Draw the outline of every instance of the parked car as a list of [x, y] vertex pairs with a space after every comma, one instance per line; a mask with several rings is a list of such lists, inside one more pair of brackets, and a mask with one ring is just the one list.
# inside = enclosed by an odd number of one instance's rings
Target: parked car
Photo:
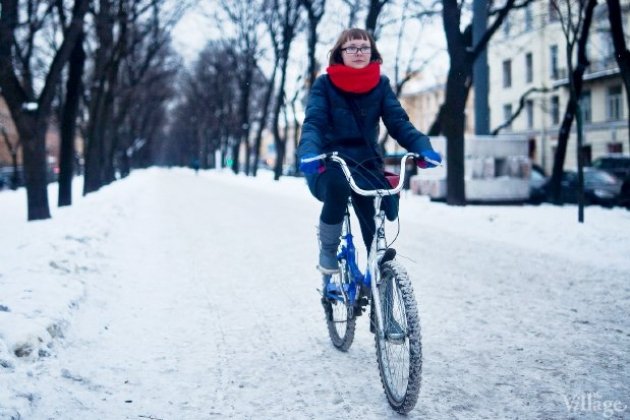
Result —
[[630, 210], [630, 175], [626, 177], [626, 178], [623, 182], [621, 187], [619, 200], [618, 204], [623, 207], [624, 207], [629, 210]]
[[623, 180], [630, 177], [630, 156], [618, 155], [609, 155], [607, 156], [599, 157], [592, 162], [592, 167], [608, 172], [617, 177], [618, 179]]
[[[589, 167], [584, 167], [584, 201], [586, 205], [593, 204], [609, 207], [617, 205], [619, 201], [622, 183], [618, 178], [605, 171]], [[578, 176], [577, 171], [564, 171], [561, 183], [561, 201], [564, 203], [577, 203], [578, 193]], [[545, 188], [547, 191], [550, 183], [546, 183]]]
[[534, 204], [540, 204], [546, 201], [547, 195], [546, 186], [548, 179], [543, 169], [538, 165], [534, 164], [531, 169], [530, 176], [530, 197], [527, 203]]

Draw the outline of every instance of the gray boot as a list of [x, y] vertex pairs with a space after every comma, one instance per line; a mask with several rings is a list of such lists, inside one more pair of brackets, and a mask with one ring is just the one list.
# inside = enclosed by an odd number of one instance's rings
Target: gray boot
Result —
[[319, 242], [320, 246], [319, 263], [317, 267], [323, 274], [334, 274], [338, 272], [339, 268], [337, 257], [337, 253], [340, 241], [340, 237], [342, 228], [342, 223], [334, 224], [327, 224], [320, 220], [319, 227]]

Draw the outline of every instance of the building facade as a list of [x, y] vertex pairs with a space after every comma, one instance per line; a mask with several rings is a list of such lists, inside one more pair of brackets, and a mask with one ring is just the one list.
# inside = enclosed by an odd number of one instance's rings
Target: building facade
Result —
[[19, 162], [21, 162], [21, 148], [18, 147], [19, 139], [15, 126], [11, 117], [10, 112], [6, 103], [2, 96], [0, 96], [0, 167], [4, 166], [8, 166], [12, 164], [11, 149], [14, 149], [17, 153]]
[[[17, 153], [17, 163], [20, 174], [23, 166], [22, 148], [19, 141], [19, 136], [10, 112], [4, 99], [0, 94], [0, 176], [6, 177], [13, 172], [12, 152]], [[55, 118], [50, 118], [45, 138], [48, 170], [50, 179], [55, 180], [59, 170], [60, 144], [60, 136], [58, 123]], [[83, 142], [81, 136], [76, 136], [75, 141], [75, 149], [77, 156], [83, 156]]]
[[[489, 104], [491, 130], [507, 122], [518, 111], [518, 116], [500, 132], [526, 135], [530, 140], [530, 155], [534, 162], [539, 164], [549, 173], [552, 168], [560, 127], [570, 95], [569, 90], [567, 54], [567, 40], [562, 30], [561, 17], [548, 0], [541, 0], [531, 4], [526, 8], [512, 12], [510, 17], [494, 36], [488, 48], [488, 61], [490, 80]], [[605, 2], [596, 7], [589, 37], [587, 53], [590, 64], [585, 73], [581, 101], [584, 142], [582, 152], [587, 161], [611, 153], [629, 154], [628, 129], [628, 113], [625, 90], [614, 55], [609, 27], [607, 8]], [[576, 124], [574, 120], [568, 145], [565, 167], [569, 169], [577, 166]], [[623, 19], [624, 29], [630, 28], [630, 2], [625, 2]], [[573, 54], [578, 53], [576, 44]]]

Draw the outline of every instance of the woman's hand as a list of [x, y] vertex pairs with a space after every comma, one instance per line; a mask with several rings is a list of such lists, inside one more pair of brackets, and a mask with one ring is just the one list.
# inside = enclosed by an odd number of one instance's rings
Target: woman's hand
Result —
[[300, 164], [299, 168], [303, 173], [308, 174], [322, 173], [325, 169], [321, 159], [310, 160], [318, 155], [310, 153], [303, 156], [300, 160]]
[[437, 166], [441, 164], [442, 160], [441, 155], [433, 150], [426, 150], [419, 153], [421, 158], [416, 160], [417, 166], [423, 169], [432, 168]]

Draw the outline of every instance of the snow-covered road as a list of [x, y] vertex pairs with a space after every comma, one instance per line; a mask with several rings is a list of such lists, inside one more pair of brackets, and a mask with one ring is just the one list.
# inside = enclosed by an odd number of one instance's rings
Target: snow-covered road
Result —
[[[0, 417], [35, 419], [379, 418], [399, 418], [388, 407], [379, 379], [374, 346], [366, 318], [359, 320], [355, 342], [348, 353], [340, 353], [330, 345], [317, 292], [315, 225], [320, 207], [299, 180], [272, 181], [212, 173], [156, 169], [140, 172], [99, 192], [89, 207], [100, 209], [92, 213], [78, 206], [46, 223], [59, 223], [70, 218], [89, 251], [73, 251], [63, 259], [64, 247], [57, 251], [57, 267], [79, 253], [86, 260], [81, 292], [53, 343], [49, 357], [13, 358], [0, 352], [8, 367], [0, 369], [0, 386], [8, 386], [9, 395], [0, 398]], [[424, 362], [421, 396], [410, 418], [630, 418], [630, 261], [630, 218], [620, 210], [588, 209], [593, 226], [576, 228], [574, 238], [566, 238], [565, 226], [558, 224], [556, 234], [546, 232], [554, 225], [530, 220], [531, 212], [546, 212], [551, 220], [567, 218], [554, 213], [569, 209], [520, 207], [507, 209], [487, 207], [451, 208], [416, 197], [403, 197], [401, 208], [402, 231], [395, 245], [411, 276], [421, 310]], [[598, 253], [593, 252], [601, 238], [584, 239], [603, 228], [613, 242]], [[595, 225], [612, 215], [625, 226]], [[53, 233], [45, 238], [52, 244], [64, 238]], [[0, 266], [0, 283], [10, 276]], [[14, 313], [0, 311], [0, 317]]]

